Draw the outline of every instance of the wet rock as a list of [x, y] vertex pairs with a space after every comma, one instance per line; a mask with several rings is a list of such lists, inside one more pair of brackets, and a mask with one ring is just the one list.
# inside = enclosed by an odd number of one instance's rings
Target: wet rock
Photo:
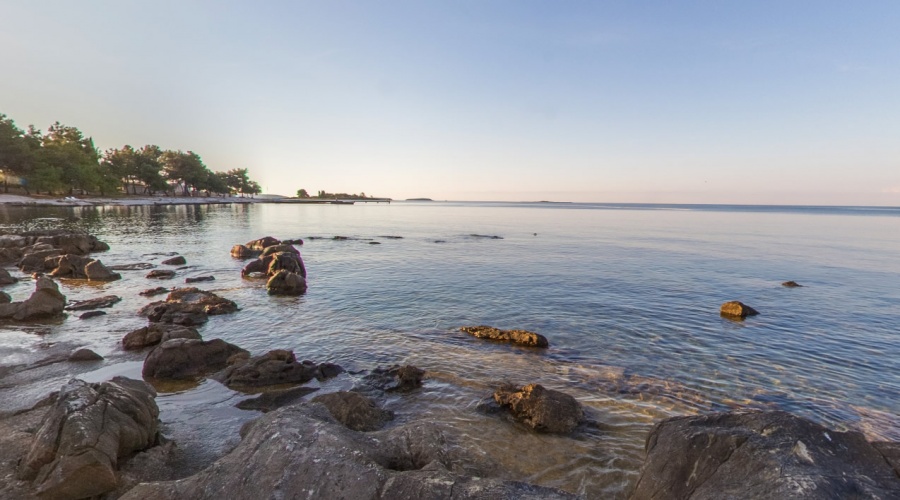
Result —
[[506, 384], [494, 392], [493, 398], [501, 406], [508, 407], [512, 415], [519, 421], [540, 432], [557, 433], [571, 433], [584, 418], [584, 412], [579, 402], [573, 397], [561, 392], [545, 388], [538, 384], [529, 384], [520, 389], [510, 384]]
[[273, 276], [283, 270], [292, 273], [296, 273], [305, 279], [306, 275], [306, 271], [299, 254], [287, 252], [278, 252], [271, 255], [267, 269], [267, 276]]
[[0, 304], [3, 304], [10, 303], [12, 300], [11, 296], [8, 293], [4, 292], [0, 292]]
[[266, 286], [268, 295], [280, 295], [295, 296], [303, 294], [307, 291], [307, 284], [305, 279], [298, 273], [282, 270], [275, 273], [267, 282]]
[[240, 274], [244, 277], [260, 274], [264, 276], [266, 275], [268, 268], [268, 264], [271, 259], [265, 260], [261, 259], [257, 259], [249, 262], [245, 265]]
[[182, 380], [195, 378], [225, 369], [232, 357], [239, 354], [248, 355], [246, 350], [220, 339], [215, 339], [207, 341], [192, 339], [172, 339], [160, 344], [149, 353], [143, 365], [142, 374], [145, 378]]
[[303, 239], [299, 238], [294, 238], [296, 239], [290, 239], [282, 240], [282, 244], [291, 245], [296, 245], [303, 246], [304, 242]]
[[254, 398], [250, 398], [242, 401], [235, 405], [237, 408], [245, 410], [256, 410], [265, 413], [298, 402], [305, 396], [311, 393], [318, 391], [318, 388], [300, 386], [288, 389], [269, 391], [265, 392]]
[[785, 287], [792, 288], [801, 287], [803, 286], [794, 281], [787, 281], [782, 283], [782, 286]]
[[185, 265], [186, 263], [186, 259], [182, 256], [178, 256], [162, 261], [162, 264], [167, 265]]
[[140, 292], [139, 291], [139, 295], [146, 296], [152, 296], [169, 293], [171, 289], [164, 287], [155, 287], [157, 288], [146, 289]]
[[44, 418], [27, 454], [22, 460], [18, 470], [19, 479], [32, 481], [38, 498], [84, 498], [100, 495], [115, 488], [117, 484], [115, 471], [119, 460], [137, 451], [148, 448], [157, 442], [158, 416], [159, 412], [154, 400], [156, 392], [146, 383], [118, 376], [110, 381], [92, 385], [79, 380], [72, 380], [60, 390], [55, 402]]
[[469, 236], [473, 238], [486, 239], [496, 239], [494, 240], [504, 239], [500, 236], [494, 235], [492, 235], [471, 234]]
[[384, 236], [379, 236], [379, 237], [387, 239], [403, 239], [403, 237], [402, 236], [392, 235], [382, 235]]
[[82, 314], [79, 317], [80, 320], [90, 319], [91, 318], [107, 315], [108, 314], [104, 311], [96, 310], [92, 311], [89, 311]]
[[55, 257], [50, 257], [44, 260], [44, 270], [50, 270], [50, 275], [59, 278], [86, 279], [90, 281], [112, 281], [121, 279], [121, 275], [110, 270], [99, 261], [84, 256], [72, 254], [68, 254]]
[[277, 253], [284, 252], [300, 255], [300, 252], [296, 248], [289, 244], [285, 244], [281, 244], [273, 245], [265, 248], [262, 252], [261, 256], [265, 256]]
[[0, 268], [0, 286], [10, 285], [15, 283], [19, 280], [16, 278], [11, 276], [9, 272], [6, 269]]
[[401, 366], [399, 365], [394, 365], [387, 368], [376, 368], [370, 374], [365, 377], [367, 383], [375, 388], [389, 392], [393, 391], [408, 392], [421, 387], [425, 376], [425, 371], [414, 366], [410, 365]]
[[739, 301], [731, 301], [723, 304], [720, 309], [720, 315], [732, 318], [741, 318], [741, 319], [759, 314], [756, 310], [751, 307], [746, 305]]
[[98, 361], [105, 359], [102, 356], [91, 350], [86, 348], [82, 348], [77, 350], [71, 354], [68, 358], [69, 361], [77, 362]]
[[109, 270], [114, 271], [120, 271], [143, 270], [152, 269], [157, 266], [151, 263], [134, 263], [130, 264], [124, 264], [107, 266]]
[[244, 245], [234, 245], [231, 250], [230, 253], [233, 258], [242, 259], [247, 259], [256, 257], [262, 252], [252, 250]]
[[146, 275], [146, 279], [170, 279], [174, 277], [176, 273], [172, 270], [164, 269], [158, 269], [152, 271]]
[[57, 249], [51, 248], [49, 249], [33, 251], [25, 254], [19, 262], [18, 266], [21, 271], [26, 273], [41, 272], [49, 270], [45, 268], [45, 260], [52, 257], [58, 257], [62, 255], [62, 252]]
[[261, 252], [265, 250], [268, 247], [280, 244], [281, 241], [271, 236], [267, 236], [256, 240], [252, 240], [244, 245], [251, 250]]
[[527, 500], [577, 498], [557, 490], [486, 477], [491, 472], [491, 465], [478, 458], [467, 456], [451, 429], [428, 423], [414, 423], [383, 431], [361, 433], [348, 429], [336, 421], [322, 405], [301, 403], [270, 412], [244, 428], [242, 442], [229, 454], [196, 475], [176, 481], [140, 484], [123, 496], [121, 500], [150, 500], [245, 498], [341, 498], [359, 500], [392, 499], [520, 499]]
[[80, 310], [86, 310], [104, 308], [108, 308], [121, 301], [120, 297], [113, 295], [108, 295], [91, 299], [70, 302], [68, 306], [65, 307], [65, 310], [75, 311]]
[[321, 379], [325, 378], [320, 366], [310, 361], [298, 362], [293, 352], [289, 350], [273, 350], [263, 355], [237, 361], [222, 372], [212, 377], [233, 389], [242, 389], [284, 384], [301, 384], [316, 378]]
[[320, 395], [312, 399], [312, 402], [324, 405], [335, 419], [352, 430], [364, 432], [381, 429], [386, 423], [394, 418], [393, 412], [379, 408], [374, 401], [356, 392], [339, 391], [334, 393]]
[[763, 498], [798, 498], [821, 499], [850, 498], [900, 498], [900, 480], [886, 457], [859, 432], [838, 432], [782, 411], [744, 411], [665, 419], [652, 428], [646, 443], [647, 457], [631, 499], [638, 500], [656, 498], [687, 499], [716, 498], [750, 499]]
[[523, 330], [501, 330], [493, 327], [481, 325], [483, 326], [471, 326], [461, 327], [460, 330], [476, 337], [480, 338], [513, 343], [526, 346], [545, 348], [549, 346], [548, 340], [542, 335], [536, 333]]
[[188, 326], [194, 326], [203, 324], [208, 320], [207, 315], [229, 314], [238, 310], [237, 305], [232, 301], [219, 296], [214, 293], [191, 287], [177, 288], [170, 292], [165, 301], [154, 302], [146, 305], [138, 313], [148, 318], [150, 322], [173, 323]]
[[19, 235], [13, 234], [4, 234], [0, 236], [0, 248], [19, 248], [23, 247], [27, 244], [25, 237]]
[[65, 296], [59, 292], [58, 286], [51, 278], [44, 276], [40, 276], [35, 281], [35, 290], [29, 298], [21, 302], [12, 302], [0, 304], [0, 318], [8, 318], [20, 321], [25, 320], [56, 318], [62, 315], [66, 302]]
[[194, 328], [179, 325], [163, 323], [153, 323], [146, 327], [139, 328], [125, 335], [122, 340], [123, 350], [134, 350], [156, 345], [172, 339], [203, 339], [198, 331]]
[[372, 241], [368, 243], [371, 245], [380, 245], [381, 243], [376, 241]]
[[185, 283], [188, 284], [192, 283], [203, 282], [214, 281], [216, 277], [212, 276], [202, 276], [198, 277], [190, 277], [185, 279]]

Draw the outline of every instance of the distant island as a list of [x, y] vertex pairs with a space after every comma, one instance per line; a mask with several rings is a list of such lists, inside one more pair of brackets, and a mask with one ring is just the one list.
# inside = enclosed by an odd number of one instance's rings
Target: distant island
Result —
[[433, 201], [432, 199], [428, 198], [409, 198], [404, 201]]
[[392, 198], [368, 196], [363, 192], [358, 194], [342, 193], [330, 193], [323, 190], [318, 191], [315, 196], [310, 195], [305, 189], [299, 189], [297, 192], [296, 197], [300, 199], [321, 199], [344, 200], [355, 200], [378, 201], [392, 201]]

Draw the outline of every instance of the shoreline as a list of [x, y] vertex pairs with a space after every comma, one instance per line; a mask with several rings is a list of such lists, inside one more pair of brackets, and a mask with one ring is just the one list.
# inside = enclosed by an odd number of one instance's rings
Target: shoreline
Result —
[[264, 203], [276, 201], [270, 199], [231, 197], [177, 197], [161, 196], [147, 197], [143, 196], [125, 197], [104, 197], [76, 198], [64, 197], [60, 198], [52, 197], [40, 197], [6, 194], [0, 194], [0, 205], [4, 206], [25, 207], [82, 207], [105, 206], [150, 206], [228, 204], [241, 204]]

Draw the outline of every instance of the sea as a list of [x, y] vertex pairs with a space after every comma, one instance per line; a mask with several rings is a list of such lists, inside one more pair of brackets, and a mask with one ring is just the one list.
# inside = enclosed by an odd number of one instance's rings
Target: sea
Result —
[[[106, 359], [87, 368], [65, 363], [40, 380], [20, 386], [0, 378], [0, 412], [21, 409], [74, 376], [96, 382], [118, 375], [139, 377], [144, 353], [123, 352], [121, 336], [147, 322], [136, 311], [151, 300], [137, 293], [152, 287], [182, 285], [185, 277], [212, 275], [216, 281], [198, 284], [238, 303], [238, 313], [214, 317], [200, 330], [205, 339], [220, 338], [260, 355], [272, 349], [292, 349], [299, 359], [341, 364], [348, 372], [332, 380], [312, 383], [321, 393], [352, 388], [376, 367], [411, 364], [428, 372], [422, 390], [388, 395], [381, 403], [396, 413], [394, 425], [425, 418], [451, 429], [452, 443], [498, 465], [499, 475], [598, 498], [626, 498], [639, 474], [647, 434], [655, 423], [669, 417], [750, 408], [785, 410], [840, 430], [859, 430], [872, 440], [900, 440], [900, 208], [850, 207], [458, 202], [398, 202], [345, 205], [269, 204], [103, 207], [0, 207], [1, 229], [78, 228], [99, 236], [112, 250], [95, 256], [107, 264], [155, 263], [175, 253], [185, 256], [189, 266], [168, 283], [145, 279], [146, 271], [121, 271], [123, 280], [109, 283], [61, 282], [61, 290], [71, 301], [115, 293], [124, 299], [101, 317], [81, 321], [74, 315], [53, 324], [0, 325], [0, 367], [33, 364], [57, 343], [90, 348]], [[158, 387], [163, 434], [176, 442], [193, 468], [203, 467], [238, 443], [240, 426], [261, 414], [233, 407], [248, 396], [205, 379], [196, 383]], [[537, 384], [571, 394], [586, 407], [587, 422], [570, 436], [537, 434], [487, 409], [492, 392], [502, 383]], [[299, 248], [308, 271], [308, 292], [300, 297], [267, 296], [264, 280], [241, 279], [242, 262], [229, 256], [231, 246], [265, 236], [305, 240]], [[542, 350], [476, 339], [458, 330], [471, 324], [535, 331], [549, 338], [550, 349]], [[761, 312], [740, 322], [719, 316], [720, 304], [739, 299]], [[19, 301], [30, 295], [34, 284], [28, 279], [4, 289]], [[790, 279], [803, 287], [782, 287]]]

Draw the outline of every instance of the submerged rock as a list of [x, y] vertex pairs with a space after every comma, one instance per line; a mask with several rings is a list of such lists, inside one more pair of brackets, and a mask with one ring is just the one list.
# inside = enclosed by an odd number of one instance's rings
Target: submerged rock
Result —
[[133, 350], [151, 346], [173, 339], [203, 339], [198, 331], [193, 328], [179, 325], [162, 323], [153, 323], [148, 326], [137, 329], [125, 335], [122, 340], [123, 350]]
[[170, 279], [174, 277], [176, 273], [172, 270], [164, 269], [158, 269], [152, 271], [146, 275], [146, 279]]
[[480, 338], [513, 343], [528, 346], [545, 348], [549, 346], [548, 340], [542, 335], [536, 333], [523, 330], [501, 330], [493, 327], [481, 325], [483, 326], [471, 326], [461, 327], [460, 330], [476, 337]]
[[304, 277], [295, 272], [290, 272], [285, 270], [281, 270], [270, 277], [266, 285], [268, 295], [280, 295], [295, 296], [303, 294], [307, 291], [307, 283]]
[[154, 400], [156, 392], [146, 383], [117, 376], [110, 381], [97, 384], [89, 384], [80, 380], [72, 380], [60, 390], [55, 402], [44, 418], [27, 454], [22, 460], [18, 470], [19, 479], [32, 481], [38, 497], [76, 499], [96, 496], [115, 489], [117, 484], [116, 469], [119, 460], [137, 451], [148, 448], [157, 443], [157, 435], [159, 410]]
[[18, 282], [18, 279], [10, 275], [10, 273], [6, 269], [0, 268], [0, 286], [4, 286]]
[[312, 387], [299, 386], [288, 389], [284, 389], [267, 391], [254, 398], [245, 399], [235, 405], [237, 408], [245, 410], [256, 410], [265, 413], [292, 404], [299, 402], [305, 396], [320, 389]]
[[[263, 355], [254, 357], [244, 360], [238, 360], [214, 378], [230, 388], [237, 389], [255, 388], [265, 386], [285, 384], [301, 384], [314, 379], [324, 379], [328, 375], [333, 376], [329, 370], [333, 365], [324, 364], [319, 366], [310, 361], [298, 362], [293, 352], [289, 350], [273, 350]], [[338, 367], [338, 373], [343, 370]]]
[[334, 393], [320, 395], [310, 401], [324, 405], [335, 419], [350, 429], [363, 432], [381, 429], [386, 423], [394, 418], [393, 412], [379, 408], [374, 401], [356, 392], [339, 391]]
[[376, 368], [368, 375], [365, 378], [367, 384], [377, 389], [389, 392], [397, 391], [400, 392], [408, 392], [419, 388], [422, 386], [426, 371], [411, 365], [394, 365], [387, 368]]
[[187, 326], [195, 326], [204, 324], [208, 320], [207, 316], [232, 313], [238, 310], [237, 304], [232, 301], [219, 296], [212, 292], [205, 291], [194, 287], [187, 287], [183, 288], [177, 288], [170, 292], [165, 301], [158, 301], [145, 305], [138, 313], [148, 318], [150, 322], [172, 323]]
[[468, 455], [456, 444], [452, 430], [429, 423], [414, 423], [383, 431], [362, 433], [351, 430], [338, 423], [322, 405], [301, 403], [271, 412], [245, 427], [241, 443], [229, 454], [196, 475], [176, 481], [140, 484], [123, 496], [122, 500], [170, 500], [186, 498], [199, 499], [306, 498], [370, 500], [381, 499], [468, 499], [524, 500], [577, 498], [558, 490], [487, 477], [492, 465]]
[[71, 301], [68, 306], [65, 307], [65, 310], [75, 311], [80, 310], [86, 310], [102, 308], [108, 308], [121, 301], [121, 298], [115, 295], [104, 296], [80, 301]]
[[92, 310], [94, 311], [89, 311], [82, 314], [79, 317], [80, 320], [90, 319], [90, 318], [102, 316], [106, 315], [108, 314], [104, 311], [98, 310]]
[[8, 318], [21, 321], [25, 320], [54, 318], [62, 316], [66, 301], [66, 297], [59, 291], [58, 286], [51, 278], [44, 276], [39, 276], [35, 282], [35, 290], [29, 298], [21, 302], [0, 303], [0, 318]]
[[647, 457], [631, 499], [639, 500], [657, 498], [685, 499], [716, 498], [749, 499], [765, 498], [799, 498], [822, 499], [847, 498], [900, 498], [900, 480], [888, 457], [879, 448], [869, 443], [860, 432], [839, 432], [782, 411], [742, 411], [696, 416], [669, 418], [655, 425], [646, 441]]
[[77, 350], [71, 354], [68, 358], [69, 361], [81, 362], [88, 361], [99, 361], [104, 359], [102, 356], [91, 350], [86, 348], [82, 348]]
[[561, 392], [545, 388], [538, 384], [529, 384], [520, 389], [510, 384], [506, 384], [494, 392], [493, 399], [502, 406], [508, 407], [512, 415], [519, 421], [540, 432], [557, 433], [571, 433], [584, 418], [584, 412], [582, 407], [574, 397]]
[[803, 286], [794, 281], [787, 281], [782, 283], [782, 286], [785, 287], [792, 288], [801, 287]]
[[186, 259], [182, 256], [176, 256], [162, 261], [162, 264], [167, 265], [185, 265], [186, 263]]
[[731, 301], [723, 304], [720, 309], [720, 315], [733, 318], [742, 318], [740, 319], [760, 314], [756, 310], [751, 307], [746, 305], [739, 301]]
[[146, 296], [152, 296], [169, 293], [171, 289], [164, 287], [155, 287], [157, 288], [146, 289], [140, 292], [139, 291], [139, 295]]
[[176, 338], [160, 344], [150, 352], [144, 362], [142, 374], [145, 378], [183, 380], [195, 378], [225, 369], [236, 354], [238, 358], [250, 356], [246, 350], [220, 339], [215, 339], [208, 341]]
[[198, 277], [190, 277], [185, 279], [185, 283], [188, 284], [192, 283], [203, 282], [214, 281], [216, 277], [212, 276], [202, 276]]
[[122, 271], [143, 270], [152, 269], [156, 267], [153, 263], [133, 263], [129, 264], [114, 265], [108, 266], [108, 269], [114, 271]]

